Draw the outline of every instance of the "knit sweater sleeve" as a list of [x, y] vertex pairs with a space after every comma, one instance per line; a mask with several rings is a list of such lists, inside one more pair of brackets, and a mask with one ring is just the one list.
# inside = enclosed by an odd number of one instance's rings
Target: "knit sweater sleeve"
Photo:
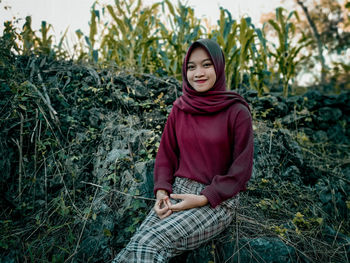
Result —
[[175, 172], [178, 168], [178, 160], [179, 152], [178, 145], [176, 137], [175, 124], [175, 108], [174, 106], [168, 117], [162, 136], [156, 157], [154, 169], [154, 195], [160, 189], [166, 190], [169, 194], [172, 193], [173, 176]]
[[215, 175], [210, 185], [209, 185], [200, 193], [206, 196], [211, 206], [215, 207], [225, 200], [235, 196], [240, 191], [246, 189], [246, 184], [250, 178], [252, 173], [254, 144], [253, 139], [252, 119], [249, 110], [244, 107], [244, 110], [240, 110], [234, 122], [234, 142], [233, 161], [228, 170], [227, 174]]

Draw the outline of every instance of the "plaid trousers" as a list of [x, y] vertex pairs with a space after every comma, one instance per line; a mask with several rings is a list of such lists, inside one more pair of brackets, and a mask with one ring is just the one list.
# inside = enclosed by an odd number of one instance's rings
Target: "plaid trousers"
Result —
[[[238, 197], [234, 197], [213, 208], [208, 205], [178, 212], [174, 212], [169, 216], [161, 220], [152, 209], [147, 216], [128, 244], [117, 256], [112, 263], [162, 263], [167, 262], [173, 257], [182, 253], [187, 250], [192, 250], [197, 248], [210, 240], [225, 230], [232, 221], [235, 210], [238, 204]], [[205, 185], [189, 179], [185, 178], [176, 177], [173, 187], [173, 192], [180, 194], [198, 194], [204, 189]]]

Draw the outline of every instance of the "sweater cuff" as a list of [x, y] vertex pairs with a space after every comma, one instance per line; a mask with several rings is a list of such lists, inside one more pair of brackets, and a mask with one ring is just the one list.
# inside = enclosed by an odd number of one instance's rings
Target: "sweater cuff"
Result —
[[200, 194], [201, 194], [207, 197], [208, 201], [209, 202], [211, 207], [214, 208], [222, 202], [221, 198], [220, 197], [217, 193], [217, 192], [212, 189], [209, 184], [209, 186], [208, 186], [202, 190]]
[[154, 195], [156, 196], [157, 191], [160, 190], [166, 190], [170, 195], [172, 192], [172, 184], [171, 184], [167, 182], [159, 182], [154, 185]]

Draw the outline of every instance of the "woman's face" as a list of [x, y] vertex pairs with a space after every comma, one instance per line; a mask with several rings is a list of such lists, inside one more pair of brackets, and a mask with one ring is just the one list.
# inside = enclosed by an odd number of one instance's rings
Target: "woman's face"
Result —
[[196, 47], [192, 52], [189, 58], [187, 65], [187, 77], [188, 81], [195, 91], [199, 92], [206, 92], [212, 88], [216, 81], [216, 76], [215, 69], [213, 63], [205, 49], [201, 47]]

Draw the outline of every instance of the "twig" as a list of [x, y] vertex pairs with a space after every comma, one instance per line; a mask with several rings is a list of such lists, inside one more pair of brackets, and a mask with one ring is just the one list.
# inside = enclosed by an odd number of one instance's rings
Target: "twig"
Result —
[[271, 153], [272, 145], [273, 130], [271, 129], [270, 133], [270, 137], [269, 150], [269, 155]]
[[[47, 103], [51, 105], [51, 102], [49, 97], [47, 93], [47, 89], [44, 83], [40, 73], [38, 73], [38, 78], [42, 85], [44, 93]], [[56, 111], [52, 108], [54, 112]], [[57, 114], [57, 113], [58, 112], [54, 113]]]
[[53, 120], [57, 122], [58, 122], [57, 114], [56, 110], [52, 107], [50, 100], [47, 94], [45, 85], [43, 84], [42, 79], [40, 73], [38, 75], [39, 79], [42, 83], [45, 96], [43, 95], [35, 85], [29, 82], [28, 82], [31, 87], [35, 89], [39, 96], [42, 100], [47, 106], [49, 109], [50, 115]]
[[20, 142], [18, 146], [19, 148], [19, 200], [21, 203], [22, 179], [22, 172], [23, 166], [22, 168], [23, 156], [23, 128], [24, 118], [21, 112], [20, 117], [21, 121], [20, 128]]
[[340, 230], [343, 223], [343, 222], [342, 220], [338, 228], [335, 237], [334, 235], [334, 239], [332, 243], [332, 247], [333, 247], [335, 243], [338, 236]]
[[44, 176], [45, 192], [45, 211], [47, 211], [47, 207], [48, 203], [47, 204], [48, 198], [47, 200], [48, 195], [47, 188], [47, 174], [46, 159], [44, 155], [43, 159], [44, 157], [44, 174], [45, 178]]
[[[33, 138], [35, 137], [34, 144], [34, 178], [33, 178], [35, 183], [36, 181], [37, 169], [37, 165], [38, 147], [37, 148], [38, 139], [37, 141], [38, 135], [38, 130], [39, 122], [38, 113], [38, 109], [35, 109], [36, 114], [35, 119], [36, 120], [35, 123], [36, 123], [34, 129], [33, 134], [32, 132], [31, 142], [33, 142]], [[35, 210], [35, 202], [36, 192], [36, 188], [34, 185], [33, 196], [33, 207]]]
[[80, 233], [79, 238], [74, 251], [65, 261], [66, 262], [67, 262], [77, 254], [80, 244], [84, 230], [85, 230], [86, 224], [88, 220], [89, 215], [92, 210], [92, 208], [94, 201], [95, 201], [98, 190], [98, 188], [96, 188], [93, 199], [92, 200], [89, 208], [89, 212], [85, 214], [84, 221], [84, 223], [82, 229]]
[[[123, 195], [131, 197], [137, 199], [149, 200], [153, 201], [157, 200], [154, 198], [149, 198], [141, 196], [133, 195], [126, 193], [120, 191], [115, 189], [113, 189], [110, 191], [116, 192]], [[109, 192], [107, 190], [103, 189], [104, 188], [100, 185], [95, 184], [93, 183], [82, 181], [80, 182], [86, 184], [87, 184], [97, 187], [101, 189], [105, 192]]]

